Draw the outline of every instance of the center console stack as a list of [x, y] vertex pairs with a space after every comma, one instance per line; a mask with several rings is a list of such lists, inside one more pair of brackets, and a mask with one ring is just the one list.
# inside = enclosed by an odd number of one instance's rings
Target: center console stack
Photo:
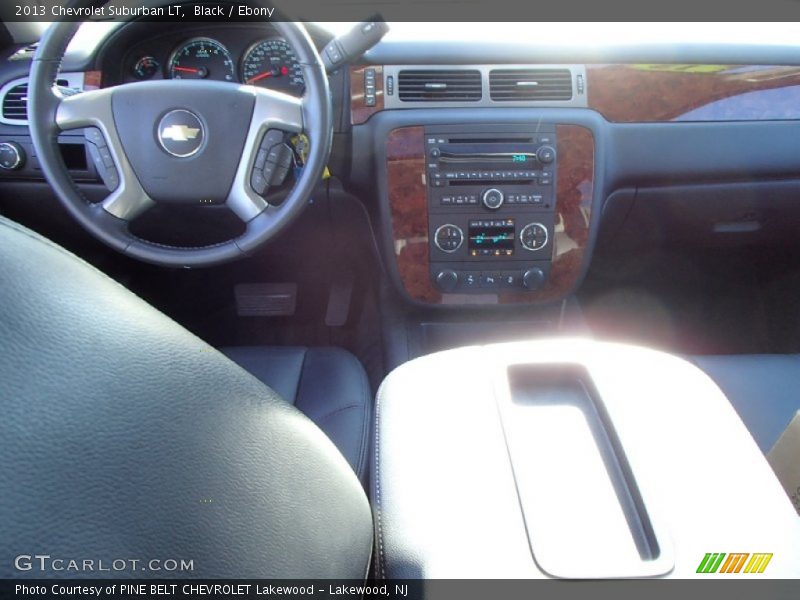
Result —
[[430, 256], [430, 278], [442, 292], [477, 293], [501, 290], [537, 290], [544, 284], [550, 269], [554, 233], [555, 189], [557, 162], [555, 125], [521, 127], [505, 125], [466, 126], [462, 125], [425, 127], [425, 147], [427, 167]]
[[379, 182], [386, 199], [382, 204], [388, 253], [396, 259], [389, 266], [390, 275], [408, 300], [421, 304], [453, 306], [541, 304], [564, 300], [579, 285], [588, 265], [602, 179], [595, 156], [599, 149], [592, 119], [569, 122], [539, 118], [510, 121], [492, 122], [429, 122], [388, 128], [385, 139], [385, 181]]

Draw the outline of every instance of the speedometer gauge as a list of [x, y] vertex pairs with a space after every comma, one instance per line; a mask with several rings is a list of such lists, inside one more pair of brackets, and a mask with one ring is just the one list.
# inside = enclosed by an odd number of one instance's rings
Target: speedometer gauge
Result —
[[301, 95], [304, 88], [304, 81], [301, 67], [294, 52], [287, 42], [279, 39], [263, 40], [255, 44], [247, 51], [242, 61], [242, 81], [247, 84], [265, 87], [295, 95]]
[[168, 65], [168, 76], [173, 79], [209, 79], [223, 81], [235, 81], [235, 71], [234, 62], [229, 52], [223, 45], [216, 41], [208, 38], [196, 38], [187, 41], [173, 52]]

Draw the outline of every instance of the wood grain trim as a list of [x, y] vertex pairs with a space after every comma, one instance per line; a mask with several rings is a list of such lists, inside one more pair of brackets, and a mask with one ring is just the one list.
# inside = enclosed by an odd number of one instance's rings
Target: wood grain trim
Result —
[[102, 86], [102, 72], [98, 70], [84, 72], [84, 90], [88, 91], [100, 89]]
[[430, 282], [429, 267], [427, 189], [425, 182], [424, 127], [403, 127], [391, 131], [388, 137], [386, 150], [387, 162], [388, 199], [390, 204], [394, 251], [402, 283], [409, 296], [415, 300], [435, 304], [442, 302], [442, 295]]
[[[384, 109], [383, 66], [352, 66], [349, 73], [350, 79], [350, 110], [351, 124], [355, 125], [364, 123], [375, 113]], [[376, 102], [375, 106], [366, 106], [364, 96], [364, 72], [369, 68], [375, 69], [376, 73]]]
[[602, 65], [587, 65], [587, 84], [588, 106], [614, 122], [715, 121], [784, 119], [800, 119], [800, 66], [732, 65], [659, 65], [607, 64]]
[[[566, 296], [577, 283], [582, 271], [589, 234], [594, 186], [594, 140], [590, 129], [571, 125], [560, 125], [556, 128], [558, 160], [555, 235], [552, 266], [548, 282], [541, 291], [534, 293], [487, 294], [482, 297], [493, 303], [507, 304], [532, 303], [553, 300]], [[393, 237], [394, 252], [402, 284], [411, 299], [430, 304], [443, 304], [443, 295], [430, 281], [429, 262], [427, 195], [425, 182], [424, 127], [403, 127], [391, 131], [387, 140], [387, 178]]]

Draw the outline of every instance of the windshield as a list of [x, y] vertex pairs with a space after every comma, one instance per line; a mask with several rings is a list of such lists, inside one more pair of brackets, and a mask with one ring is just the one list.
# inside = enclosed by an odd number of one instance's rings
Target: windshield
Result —
[[[637, 44], [708, 44], [727, 43], [750, 44], [797, 45], [800, 34], [800, 26], [796, 23], [552, 23], [508, 22], [460, 22], [445, 26], [439, 22], [391, 22], [390, 30], [384, 39], [388, 41], [462, 41], [479, 40], [483, 43], [488, 42], [551, 46], [577, 46]], [[338, 36], [346, 32], [356, 23], [330, 22], [318, 22], [319, 26]]]

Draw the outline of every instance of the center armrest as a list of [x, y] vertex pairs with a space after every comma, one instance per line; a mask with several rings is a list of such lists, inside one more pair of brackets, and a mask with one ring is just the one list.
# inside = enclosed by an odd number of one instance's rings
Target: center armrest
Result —
[[800, 521], [760, 450], [720, 389], [699, 369], [679, 357], [632, 346], [562, 339], [466, 348], [430, 355], [404, 364], [387, 377], [378, 394], [373, 502], [377, 532], [379, 576], [396, 578], [538, 578], [692, 577], [707, 553], [772, 553], [767, 576], [793, 576], [800, 553]]

